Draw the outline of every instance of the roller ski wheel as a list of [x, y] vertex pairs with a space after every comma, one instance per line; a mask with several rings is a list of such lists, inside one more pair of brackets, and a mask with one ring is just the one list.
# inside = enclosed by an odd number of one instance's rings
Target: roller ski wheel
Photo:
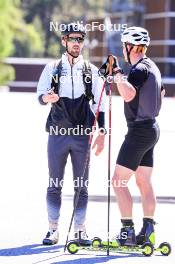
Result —
[[79, 248], [79, 244], [78, 243], [74, 241], [70, 241], [67, 245], [67, 249], [70, 254], [76, 254], [78, 252]]
[[92, 242], [92, 247], [97, 248], [102, 246], [102, 241], [99, 237], [95, 237]]
[[170, 255], [171, 251], [171, 245], [169, 243], [165, 242], [164, 242], [160, 244], [159, 247], [160, 251], [162, 255], [166, 256]]
[[154, 251], [154, 248], [152, 244], [148, 242], [145, 243], [141, 246], [142, 252], [143, 255], [148, 257], [152, 255]]

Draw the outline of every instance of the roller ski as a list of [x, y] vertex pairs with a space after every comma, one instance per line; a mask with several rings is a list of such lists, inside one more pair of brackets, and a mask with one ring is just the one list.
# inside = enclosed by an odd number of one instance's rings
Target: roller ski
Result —
[[[102, 241], [99, 237], [95, 237], [92, 241], [91, 247], [85, 247], [79, 246], [77, 242], [75, 241], [70, 241], [67, 246], [67, 251], [68, 249], [69, 253], [73, 254], [77, 253], [79, 249], [83, 249], [93, 251], [106, 251], [108, 250], [115, 253], [126, 252], [130, 253], [139, 252], [143, 253], [146, 256], [151, 256], [153, 252], [153, 245], [150, 243], [146, 243], [142, 246], [138, 246], [136, 243], [136, 239], [135, 232], [132, 221], [126, 221], [126, 219], [124, 224], [123, 222], [123, 227], [122, 227], [119, 235], [110, 241], [108, 245], [108, 241]], [[130, 223], [130, 225], [127, 224]]]
[[69, 253], [74, 254], [78, 252], [79, 250], [98, 251], [107, 251], [109, 247], [109, 252], [120, 253], [140, 253], [147, 257], [152, 255], [155, 251], [160, 252], [162, 255], [167, 256], [171, 253], [171, 247], [169, 243], [165, 242], [160, 244], [158, 248], [155, 248], [155, 242], [154, 223], [152, 219], [152, 222], [147, 220], [148, 221], [144, 221], [144, 224], [142, 229], [138, 236], [135, 235], [135, 231], [133, 226], [132, 225], [128, 226], [126, 225], [122, 227], [119, 235], [111, 241], [109, 241], [109, 245], [108, 246], [108, 241], [103, 241], [99, 237], [95, 237], [91, 242], [91, 244], [84, 246], [86, 245], [81, 244], [74, 240], [70, 241], [67, 245], [67, 249]]
[[92, 245], [92, 241], [88, 239], [88, 237], [86, 231], [78, 231], [74, 233], [74, 241], [75, 241], [81, 246], [90, 246]]
[[143, 218], [143, 226], [141, 230], [137, 236], [136, 237], [136, 242], [138, 246], [141, 246], [145, 244], [146, 243], [150, 243], [153, 245], [154, 251], [160, 252], [163, 255], [168, 256], [171, 252], [171, 246], [169, 243], [165, 242], [161, 243], [158, 248], [155, 248], [155, 234], [154, 225], [156, 224], [153, 219], [147, 218]]
[[[167, 256], [171, 253], [171, 247], [169, 243], [165, 242], [161, 243], [158, 248], [155, 248], [155, 237], [154, 226], [155, 222], [151, 219], [149, 219], [145, 218], [143, 222], [143, 226], [140, 232], [136, 237], [135, 235], [135, 231], [133, 226], [125, 226], [121, 228], [121, 230], [120, 235], [110, 242], [109, 243], [109, 248], [111, 252], [116, 252], [116, 253], [120, 252], [131, 253], [141, 253], [145, 256], [149, 257], [150, 256], [155, 252], [160, 252], [162, 255]], [[102, 248], [107, 251], [108, 243], [109, 242], [103, 241], [99, 238], [94, 238], [93, 243], [92, 241], [92, 246], [98, 248]]]
[[99, 237], [95, 237], [92, 241], [90, 246], [84, 246], [80, 245], [77, 241], [70, 241], [67, 245], [67, 249], [69, 253], [74, 254], [78, 252], [79, 250], [98, 251], [106, 251], [109, 249], [110, 252], [117, 253], [123, 253], [121, 252], [128, 253], [137, 253], [141, 252], [142, 253], [146, 256], [151, 256], [153, 252], [154, 249], [152, 244], [150, 243], [146, 243], [142, 245], [144, 246], [137, 246], [136, 241], [135, 232], [133, 227], [123, 227], [121, 230], [120, 235], [110, 241], [108, 246], [108, 241], [102, 241]]
[[87, 231], [76, 231], [74, 234], [74, 239], [69, 241], [67, 245], [67, 249], [69, 253], [74, 254], [78, 252], [77, 248], [86, 248], [86, 249], [92, 246], [92, 240], [89, 240], [87, 235], [86, 232]]

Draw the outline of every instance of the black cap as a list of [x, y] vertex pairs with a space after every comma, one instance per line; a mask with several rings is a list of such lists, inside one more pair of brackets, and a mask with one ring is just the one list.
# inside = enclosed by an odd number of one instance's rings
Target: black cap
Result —
[[61, 34], [66, 36], [67, 35], [71, 34], [72, 33], [81, 33], [84, 37], [86, 34], [86, 32], [84, 26], [81, 24], [74, 23], [70, 23], [68, 24], [63, 27], [62, 26]]

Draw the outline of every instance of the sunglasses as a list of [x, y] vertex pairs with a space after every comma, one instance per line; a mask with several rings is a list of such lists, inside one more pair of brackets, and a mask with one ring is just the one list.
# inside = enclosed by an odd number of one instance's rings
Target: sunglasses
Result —
[[77, 43], [75, 42], [82, 43], [84, 42], [84, 38], [78, 37], [67, 37], [67, 40], [72, 43]]

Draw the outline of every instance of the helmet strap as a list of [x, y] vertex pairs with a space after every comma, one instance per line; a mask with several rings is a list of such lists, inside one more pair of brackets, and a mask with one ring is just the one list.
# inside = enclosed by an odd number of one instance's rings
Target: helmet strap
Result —
[[125, 46], [127, 54], [127, 59], [129, 64], [131, 64], [130, 55], [131, 52], [133, 48], [133, 46], [131, 46], [130, 50], [128, 50], [127, 43], [125, 41]]

